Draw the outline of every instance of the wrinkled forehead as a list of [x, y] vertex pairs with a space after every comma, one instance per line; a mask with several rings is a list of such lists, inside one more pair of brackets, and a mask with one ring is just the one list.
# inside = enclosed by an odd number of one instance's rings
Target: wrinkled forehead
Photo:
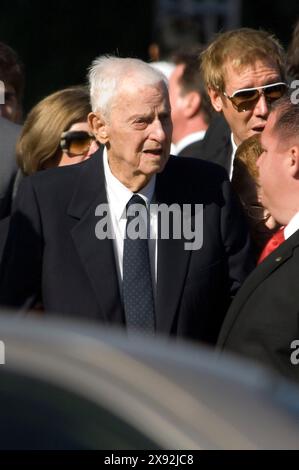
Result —
[[118, 89], [118, 93], [125, 93], [127, 92], [138, 95], [142, 94], [144, 90], [153, 88], [159, 90], [161, 94], [167, 94], [168, 88], [165, 81], [161, 79], [162, 80], [153, 80], [149, 78], [148, 80], [142, 76], [137, 75], [130, 75], [123, 78], [120, 82]]
[[133, 80], [125, 79], [118, 88], [117, 92], [114, 97], [112, 105], [113, 108], [121, 106], [123, 107], [130, 106], [136, 106], [141, 107], [146, 104], [155, 106], [159, 105], [163, 103], [168, 104], [169, 100], [168, 89], [164, 81], [160, 81], [155, 83], [149, 84], [143, 83], [137, 80]]

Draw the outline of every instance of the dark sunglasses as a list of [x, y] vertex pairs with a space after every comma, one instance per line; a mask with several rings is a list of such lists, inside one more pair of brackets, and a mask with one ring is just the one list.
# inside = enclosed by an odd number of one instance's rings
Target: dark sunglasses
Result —
[[270, 103], [282, 97], [286, 92], [288, 88], [287, 84], [283, 82], [279, 82], [270, 84], [263, 86], [252, 88], [241, 89], [236, 91], [229, 97], [226, 92], [223, 92], [223, 95], [231, 101], [233, 105], [239, 112], [253, 109], [262, 94], [264, 95], [266, 100]]
[[68, 156], [73, 157], [82, 155], [87, 154], [90, 148], [92, 141], [95, 140], [95, 137], [86, 131], [66, 131], [61, 134], [60, 147]]

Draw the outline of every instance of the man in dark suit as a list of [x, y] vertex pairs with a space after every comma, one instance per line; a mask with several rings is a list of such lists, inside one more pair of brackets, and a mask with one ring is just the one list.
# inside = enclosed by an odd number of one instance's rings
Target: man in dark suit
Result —
[[[247, 231], [241, 214], [224, 171], [216, 165], [191, 159], [169, 158], [172, 126], [167, 88], [162, 74], [140, 60], [101, 57], [94, 62], [90, 72], [91, 101], [93, 111], [88, 118], [96, 139], [106, 146], [84, 163], [40, 172], [23, 180], [18, 192], [0, 279], [0, 304], [29, 308], [40, 298], [45, 310], [73, 316], [97, 319], [103, 322], [127, 326], [128, 331], [134, 330], [137, 325], [142, 332], [143, 322], [148, 330], [214, 343], [231, 299], [251, 269]], [[132, 237], [128, 226], [131, 222], [130, 203], [137, 198], [140, 206], [149, 210], [150, 237]], [[169, 233], [165, 235], [165, 221], [158, 210], [170, 207], [175, 211]], [[192, 215], [185, 217], [187, 208], [192, 208]], [[196, 245], [188, 244], [193, 236]], [[182, 222], [184, 230], [178, 234]], [[138, 257], [142, 258], [141, 267]]]
[[0, 170], [1, 174], [0, 183], [0, 219], [2, 219], [10, 214], [13, 186], [17, 170], [16, 159], [16, 142], [20, 132], [21, 127], [12, 123], [6, 119], [0, 117]]
[[285, 241], [262, 261], [246, 281], [231, 305], [219, 337], [218, 345], [221, 350], [234, 352], [255, 360], [261, 364], [274, 368], [281, 373], [298, 381], [299, 377], [298, 355], [299, 338], [298, 317], [299, 295], [298, 283], [299, 273], [299, 105], [291, 102], [290, 97], [285, 97], [273, 104], [273, 109], [261, 137], [264, 153], [259, 157], [258, 164], [260, 175], [262, 202], [272, 215], [283, 227]]
[[1, 84], [3, 87], [4, 99], [0, 99], [0, 115], [9, 120], [17, 124], [21, 123], [23, 111], [22, 108], [22, 103], [24, 88], [24, 67], [20, 59], [15, 51], [11, 47], [4, 43], [0, 42], [0, 88], [2, 92]]
[[199, 73], [200, 61], [199, 55], [200, 49], [198, 48], [193, 51], [178, 53], [174, 56], [174, 61], [176, 66], [169, 78], [169, 92], [171, 108], [171, 113], [173, 125], [173, 133], [172, 140], [173, 144], [172, 153], [179, 156], [186, 156], [199, 158], [201, 154], [201, 144], [211, 119], [212, 109], [209, 97], [206, 92], [203, 80]]
[[283, 48], [273, 36], [265, 32], [247, 28], [242, 28], [219, 34], [201, 55], [201, 70], [213, 107], [217, 113], [221, 114], [227, 122], [230, 132], [222, 119], [217, 119], [212, 122], [203, 140], [201, 158], [219, 163], [227, 170], [230, 177], [232, 176], [234, 158], [237, 147], [246, 139], [254, 134], [262, 132], [268, 117], [270, 109], [269, 104], [281, 96], [286, 91], [285, 80], [285, 60]]
[[[16, 144], [21, 128], [17, 123], [20, 123], [22, 118], [22, 102], [24, 87], [24, 69], [23, 65], [15, 51], [6, 44], [0, 41], [0, 176], [0, 220], [4, 218], [10, 214], [13, 192], [13, 187], [17, 169], [16, 160]], [[0, 251], [5, 237], [3, 230], [1, 230]]]

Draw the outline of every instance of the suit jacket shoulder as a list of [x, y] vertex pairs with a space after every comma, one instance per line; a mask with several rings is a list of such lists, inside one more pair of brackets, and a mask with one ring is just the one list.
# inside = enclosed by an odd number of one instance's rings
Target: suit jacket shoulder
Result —
[[292, 352], [291, 345], [292, 341], [299, 338], [298, 316], [299, 294], [298, 288], [299, 260], [299, 231], [297, 231], [276, 250], [267, 257], [250, 275], [238, 293], [229, 310], [219, 336], [217, 345], [220, 349], [234, 352], [247, 357], [267, 366], [274, 368], [285, 375], [299, 380], [299, 370], [291, 364], [290, 357]]
[[[171, 156], [169, 159], [164, 171], [160, 175], [167, 174], [170, 172], [179, 176], [181, 171], [188, 173], [190, 177], [198, 180], [198, 178], [205, 180], [207, 176], [211, 176], [213, 175], [217, 178], [219, 178], [218, 183], [224, 180], [228, 180], [228, 176], [226, 171], [224, 170], [222, 166], [214, 162], [208, 161], [204, 159], [200, 158], [189, 157], [183, 158], [176, 156]], [[181, 177], [183, 185], [185, 183], [185, 179], [184, 181]]]
[[222, 184], [229, 185], [228, 175], [224, 168], [215, 163], [196, 158], [186, 157], [177, 157], [171, 156], [163, 172], [157, 175], [157, 184], [158, 190], [164, 190], [168, 192], [173, 192], [180, 195], [182, 201], [194, 202], [194, 198], [202, 197], [206, 201], [215, 191], [219, 194], [222, 190]]
[[32, 186], [33, 190], [38, 196], [41, 202], [48, 201], [48, 204], [56, 204], [56, 210], [59, 211], [59, 203], [63, 203], [66, 204], [70, 200], [77, 185], [79, 185], [80, 179], [87, 177], [88, 183], [85, 188], [87, 194], [97, 189], [99, 185], [103, 183], [104, 179], [103, 172], [103, 168], [101, 164], [101, 150], [99, 150], [87, 160], [78, 164], [54, 168], [41, 171], [38, 172], [33, 175], [26, 177], [20, 182], [20, 190], [22, 186]]
[[202, 158], [203, 153], [202, 150], [202, 139], [201, 139], [190, 144], [183, 148], [178, 154], [178, 156], [189, 157], [198, 158]]

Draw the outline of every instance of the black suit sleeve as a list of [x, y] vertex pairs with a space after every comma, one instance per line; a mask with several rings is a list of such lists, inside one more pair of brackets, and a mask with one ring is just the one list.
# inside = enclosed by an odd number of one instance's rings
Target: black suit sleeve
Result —
[[7, 306], [29, 308], [33, 305], [39, 297], [41, 288], [41, 274], [42, 264], [43, 242], [40, 214], [36, 197], [32, 183], [31, 177], [25, 177], [21, 184], [15, 202], [13, 213], [11, 219], [7, 241], [4, 250], [0, 273], [0, 304]]

